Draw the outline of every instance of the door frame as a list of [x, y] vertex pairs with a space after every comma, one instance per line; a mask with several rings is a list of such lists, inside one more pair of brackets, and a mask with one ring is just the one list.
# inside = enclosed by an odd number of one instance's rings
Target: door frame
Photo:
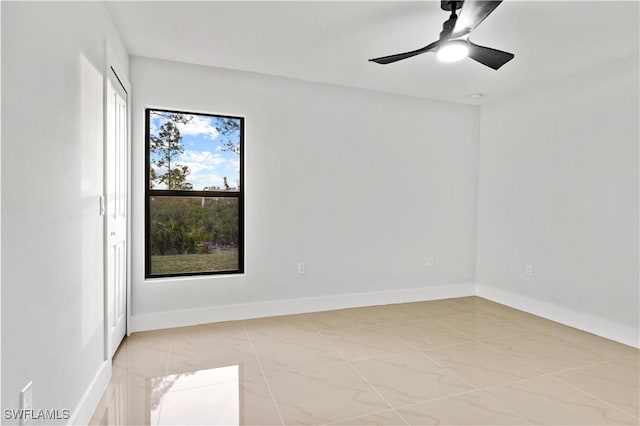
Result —
[[120, 64], [108, 42], [105, 41], [105, 65], [103, 83], [103, 192], [101, 204], [101, 213], [103, 217], [103, 308], [104, 360], [111, 361], [111, 345], [109, 327], [108, 308], [108, 282], [107, 259], [108, 253], [107, 249], [108, 243], [108, 219], [106, 214], [107, 180], [108, 167], [107, 160], [108, 138], [108, 94], [110, 81], [113, 76], [123, 87], [126, 93], [127, 119], [127, 162], [126, 166], [127, 176], [127, 190], [126, 253], [126, 336], [130, 335], [131, 317], [131, 215], [132, 186], [131, 161], [132, 148], [131, 139], [131, 86], [126, 68]]

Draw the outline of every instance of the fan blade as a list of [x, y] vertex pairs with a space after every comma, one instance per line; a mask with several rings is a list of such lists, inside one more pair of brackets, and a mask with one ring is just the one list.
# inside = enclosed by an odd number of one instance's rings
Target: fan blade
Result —
[[408, 52], [392, 55], [372, 59], [368, 60], [380, 64], [387, 64], [412, 57], [417, 55], [431, 51], [435, 49], [438, 45], [440, 41], [436, 41], [420, 49]]
[[460, 13], [457, 19], [451, 38], [457, 38], [465, 35], [469, 33], [481, 23], [502, 1], [483, 1], [465, 0]]
[[469, 51], [468, 57], [495, 70], [497, 70], [503, 65], [514, 58], [514, 54], [494, 49], [473, 44], [471, 41], [468, 41]]

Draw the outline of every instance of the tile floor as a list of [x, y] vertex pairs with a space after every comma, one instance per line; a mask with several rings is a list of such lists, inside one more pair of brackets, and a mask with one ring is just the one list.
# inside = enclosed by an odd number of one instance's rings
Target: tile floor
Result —
[[639, 350], [583, 332], [477, 297], [381, 306], [186, 327], [133, 334], [125, 340], [114, 358], [112, 379], [90, 424], [233, 424], [286, 425], [303, 424], [370, 425], [517, 425], [522, 424], [587, 425], [640, 424]]

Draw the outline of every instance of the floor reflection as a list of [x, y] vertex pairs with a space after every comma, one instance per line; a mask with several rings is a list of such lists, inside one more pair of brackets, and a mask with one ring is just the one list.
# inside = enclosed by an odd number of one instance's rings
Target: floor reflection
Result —
[[104, 402], [94, 418], [95, 423], [103, 425], [124, 425], [133, 424], [156, 425], [241, 425], [241, 381], [242, 365], [234, 365], [223, 367], [206, 369], [197, 371], [148, 378], [139, 380], [115, 366], [111, 383], [105, 395]]
[[181, 374], [177, 374], [152, 378], [147, 381], [150, 398], [150, 420], [153, 425], [195, 424], [220, 425], [239, 425], [240, 402], [239, 381], [239, 365], [216, 368]]

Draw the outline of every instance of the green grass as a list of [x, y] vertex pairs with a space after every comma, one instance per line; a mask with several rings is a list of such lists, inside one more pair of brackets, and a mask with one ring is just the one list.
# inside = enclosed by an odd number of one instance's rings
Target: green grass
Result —
[[238, 250], [228, 250], [208, 254], [163, 255], [151, 257], [151, 271], [153, 275], [199, 272], [230, 271], [238, 271]]

